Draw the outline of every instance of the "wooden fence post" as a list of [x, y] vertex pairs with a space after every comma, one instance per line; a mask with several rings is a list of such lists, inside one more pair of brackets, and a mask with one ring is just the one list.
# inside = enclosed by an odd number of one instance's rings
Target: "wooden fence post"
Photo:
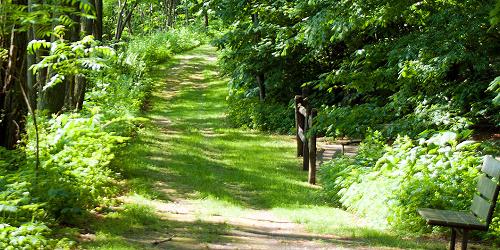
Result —
[[308, 172], [309, 168], [309, 145], [308, 140], [306, 134], [309, 129], [309, 121], [308, 123], [309, 115], [307, 109], [308, 111], [309, 104], [307, 98], [303, 98], [303, 106], [306, 110], [305, 115], [303, 118], [304, 120], [303, 125], [304, 123], [303, 130], [304, 137], [303, 146], [303, 170]]
[[[317, 152], [316, 141], [316, 135], [315, 133], [311, 133], [311, 137], [309, 139], [309, 169], [308, 182], [311, 184], [316, 184], [316, 157]], [[308, 128], [312, 128], [313, 124], [313, 120], [314, 118], [317, 114], [317, 110], [315, 109], [308, 108]]]
[[313, 119], [317, 114], [317, 110], [311, 108], [308, 102], [307, 98], [297, 95], [295, 98], [295, 117], [297, 133], [296, 132], [297, 150], [297, 157], [303, 156], [303, 170], [308, 172], [308, 182], [311, 184], [316, 184], [316, 154], [317, 149], [316, 144], [316, 134], [311, 132], [310, 130], [313, 126]]
[[295, 95], [295, 113], [296, 131], [297, 151], [297, 157], [303, 156], [303, 144], [301, 139], [299, 136], [299, 128], [305, 129], [304, 128], [304, 119], [302, 115], [300, 114], [299, 109], [299, 105], [301, 105], [303, 101], [303, 97], [299, 95]]

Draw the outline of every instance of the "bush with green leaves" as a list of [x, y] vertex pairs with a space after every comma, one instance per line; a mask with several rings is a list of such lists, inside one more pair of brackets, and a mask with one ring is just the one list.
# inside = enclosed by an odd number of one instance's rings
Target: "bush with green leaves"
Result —
[[73, 249], [75, 244], [75, 243], [65, 238], [59, 240], [55, 239], [48, 239], [51, 231], [44, 223], [38, 223], [28, 222], [17, 227], [6, 224], [0, 224], [0, 248], [5, 250], [26, 249]]
[[51, 231], [48, 227], [55, 222], [50, 216], [46, 209], [48, 204], [37, 195], [37, 191], [40, 186], [35, 180], [37, 179], [34, 168], [26, 162], [26, 154], [20, 150], [10, 151], [0, 148], [0, 249], [7, 249], [70, 249], [74, 243], [65, 238], [59, 239], [51, 239]]
[[[305, 94], [316, 107], [323, 105], [330, 107], [320, 113], [325, 122], [318, 123], [318, 130], [333, 136], [363, 137], [368, 127], [380, 130], [393, 139], [400, 133], [414, 137], [426, 129], [458, 131], [471, 125], [487, 125], [493, 129], [499, 126], [499, 69], [499, 5], [497, 0], [441, 1], [393, 1], [333, 0], [263, 1], [258, 2], [214, 0], [210, 3], [219, 6], [216, 11], [228, 28], [217, 44], [222, 50], [222, 69], [231, 79], [229, 87], [231, 92], [245, 92], [244, 98], [254, 98], [254, 88], [264, 88], [267, 94], [266, 101], [286, 104], [297, 94]], [[256, 77], [264, 78], [264, 84], [258, 84]]]
[[[389, 115], [384, 108], [369, 104], [365, 104], [352, 107], [346, 106], [347, 107], [334, 106], [328, 107], [326, 106], [321, 108], [316, 119], [314, 124], [316, 130], [323, 131], [326, 136], [335, 137], [340, 137], [347, 136], [353, 138], [362, 138], [366, 135], [370, 128], [381, 130], [385, 124], [389, 122], [390, 113]], [[356, 127], [352, 125], [356, 123]]]
[[258, 130], [285, 134], [289, 134], [293, 131], [294, 123], [294, 113], [292, 108], [281, 104], [273, 103], [264, 103], [255, 98], [252, 99], [248, 98], [237, 98], [231, 95], [228, 100], [227, 118], [232, 126], [239, 127], [245, 127]]
[[[402, 107], [395, 103], [384, 106], [380, 106], [370, 103], [351, 106], [325, 106], [321, 108], [315, 123], [315, 130], [324, 131], [325, 135], [333, 137], [340, 137], [363, 138], [368, 134], [371, 128], [381, 131], [384, 136], [388, 138], [394, 139], [400, 134], [404, 134], [414, 138], [424, 131], [429, 130], [442, 131], [440, 130], [461, 131], [470, 127], [473, 123], [469, 118], [458, 115], [458, 111], [454, 111], [449, 105], [439, 104], [428, 104], [424, 99], [421, 103], [415, 106], [413, 111], [402, 113], [397, 110]], [[356, 127], [351, 125], [356, 123]]]
[[129, 55], [138, 56], [150, 66], [156, 63], [163, 62], [167, 60], [173, 55], [193, 48], [198, 46], [206, 41], [206, 37], [192, 28], [186, 27], [176, 29], [172, 29], [165, 32], [159, 32], [133, 38], [128, 44], [127, 49]]
[[[360, 146], [360, 153], [353, 157], [344, 157], [335, 159], [329, 163], [322, 166], [320, 174], [321, 181], [325, 186], [323, 195], [333, 203], [340, 204], [347, 209], [370, 219], [376, 225], [387, 225], [406, 232], [423, 232], [428, 230], [423, 220], [417, 213], [418, 208], [429, 207], [439, 209], [466, 210], [471, 204], [472, 197], [475, 192], [479, 172], [478, 167], [482, 163], [480, 144], [472, 141], [462, 141], [470, 134], [466, 133], [461, 134], [448, 131], [446, 132], [422, 134], [420, 139], [413, 140], [406, 136], [400, 136], [390, 145], [385, 145], [378, 131], [367, 137], [367, 141]], [[500, 236], [499, 217], [500, 213], [497, 211], [488, 236]]]
[[377, 161], [385, 153], [386, 149], [385, 139], [380, 132], [377, 131], [369, 133], [359, 146], [359, 151], [353, 158], [346, 155], [339, 156], [323, 164], [319, 170], [319, 175], [323, 187], [321, 195], [329, 202], [337, 205], [341, 205], [342, 191], [350, 187], [351, 185], [360, 181], [360, 177], [373, 169]]
[[[104, 198], [117, 194], [118, 188], [114, 185], [116, 174], [108, 167], [114, 156], [113, 152], [126, 141], [128, 137], [118, 136], [113, 132], [106, 130], [106, 126], [112, 121], [104, 119], [104, 115], [96, 114], [88, 116], [83, 116], [79, 114], [62, 114], [42, 123], [43, 128], [40, 139], [41, 148], [40, 153], [41, 164], [34, 186], [37, 197], [46, 203], [45, 210], [60, 220], [70, 221], [76, 215], [80, 215], [86, 210], [103, 203]], [[34, 152], [34, 144], [29, 142], [27, 152]]]

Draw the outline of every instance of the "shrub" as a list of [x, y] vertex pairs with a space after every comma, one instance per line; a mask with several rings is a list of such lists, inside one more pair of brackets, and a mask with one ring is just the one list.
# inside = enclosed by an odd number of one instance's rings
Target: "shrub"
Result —
[[[40, 140], [42, 146], [40, 154], [41, 165], [35, 188], [37, 197], [46, 202], [46, 210], [54, 215], [57, 219], [69, 220], [75, 215], [80, 215], [85, 210], [96, 206], [102, 203], [103, 198], [116, 194], [118, 190], [113, 184], [115, 175], [107, 166], [114, 157], [113, 151], [128, 138], [117, 136], [112, 132], [106, 132], [105, 127], [109, 120], [103, 119], [103, 115], [97, 114], [85, 117], [79, 114], [62, 114], [45, 122], [43, 131]], [[29, 149], [35, 145], [28, 144]]]
[[[420, 139], [413, 140], [405, 136], [399, 136], [392, 145], [384, 145], [381, 135], [377, 132], [370, 134], [360, 147], [360, 153], [353, 157], [346, 157], [338, 158], [322, 166], [320, 174], [321, 180], [324, 184], [323, 195], [328, 198], [330, 202], [340, 204], [349, 210], [369, 218], [373, 222], [380, 225], [388, 225], [396, 229], [408, 232], [423, 232], [428, 230], [424, 222], [417, 212], [417, 208], [430, 207], [440, 209], [448, 209], [461, 210], [468, 209], [475, 191], [479, 172], [477, 168], [481, 163], [481, 159], [479, 150], [480, 144], [459, 139], [467, 137], [468, 133], [461, 134], [449, 132], [422, 134]], [[496, 212], [494, 220], [487, 236], [497, 237], [500, 233], [499, 218], [500, 213]]]
[[205, 42], [205, 36], [191, 28], [181, 28], [177, 29], [173, 29], [160, 33], [155, 33], [143, 36], [136, 37], [129, 42], [127, 49], [129, 54], [138, 56], [147, 63], [148, 66], [152, 66], [156, 63], [163, 62], [169, 59], [172, 55], [191, 49], [200, 45]]
[[[385, 106], [380, 106], [370, 103], [351, 106], [339, 106], [323, 107], [319, 112], [316, 125], [316, 129], [324, 132], [327, 136], [338, 137], [346, 136], [356, 138], [362, 138], [367, 135], [371, 128], [381, 131], [386, 137], [395, 139], [400, 134], [404, 134], [414, 138], [426, 130], [434, 130], [438, 131], [447, 130], [457, 132], [468, 128], [472, 123], [470, 119], [458, 115], [458, 111], [454, 110], [447, 104], [423, 104], [424, 102], [414, 106], [413, 111], [401, 116], [400, 106], [409, 106], [409, 103], [391, 103]], [[356, 123], [356, 127], [351, 125]]]
[[289, 107], [281, 104], [262, 102], [255, 98], [238, 98], [231, 95], [228, 99], [228, 104], [227, 117], [231, 125], [235, 127], [246, 127], [263, 131], [273, 132], [285, 134], [293, 132], [294, 122], [294, 111]]
[[378, 159], [385, 153], [385, 142], [383, 137], [380, 132], [376, 131], [367, 136], [363, 142], [360, 145], [358, 154], [353, 157], [350, 157], [343, 155], [328, 162], [322, 165], [319, 171], [319, 177], [323, 185], [322, 196], [329, 202], [337, 205], [341, 205], [342, 192], [348, 188], [353, 184], [359, 182], [362, 175], [372, 170]]
[[[385, 109], [372, 104], [364, 104], [351, 107], [339, 107], [335, 106], [329, 107], [324, 107], [319, 111], [317, 119], [316, 128], [317, 130], [324, 131], [327, 136], [338, 137], [347, 136], [355, 138], [363, 138], [369, 129], [370, 128], [382, 129], [383, 125], [388, 121], [388, 115]], [[356, 123], [356, 126], [351, 125]]]
[[0, 249], [68, 249], [74, 244], [65, 238], [58, 240], [50, 239], [51, 230], [47, 226], [54, 221], [47, 220], [46, 203], [40, 200], [34, 193], [34, 184], [32, 184], [35, 179], [34, 169], [26, 163], [26, 154], [20, 150], [10, 151], [0, 148], [0, 215]]

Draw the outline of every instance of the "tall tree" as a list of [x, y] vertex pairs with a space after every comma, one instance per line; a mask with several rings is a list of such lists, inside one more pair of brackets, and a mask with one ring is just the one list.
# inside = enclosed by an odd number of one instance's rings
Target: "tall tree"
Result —
[[96, 17], [93, 23], [94, 25], [93, 33], [96, 40], [101, 41], [102, 41], [103, 37], [103, 0], [95, 0], [94, 3]]
[[[26, 114], [26, 106], [21, 91], [21, 87], [26, 87], [26, 70], [25, 53], [27, 45], [27, 32], [16, 22], [10, 24], [10, 34], [9, 34], [7, 63], [5, 69], [4, 78], [0, 85], [0, 145], [9, 148], [13, 148], [19, 139], [24, 126], [24, 117]], [[19, 6], [27, 6], [27, 0], [13, 0], [11, 4]]]
[[120, 9], [118, 17], [117, 22], [116, 30], [114, 40], [118, 42], [121, 38], [125, 27], [132, 17], [133, 12], [139, 3], [139, 1], [135, 1], [130, 4], [127, 0], [124, 0], [123, 3], [120, 3]]
[[[258, 69], [255, 76], [258, 88], [259, 88], [259, 97], [260, 101], [264, 101], [266, 97], [265, 74], [264, 76], [264, 74], [263, 69]], [[254, 27], [255, 31], [256, 29], [255, 36], [255, 43], [256, 43], [260, 42], [261, 36], [259, 25], [259, 18], [258, 13], [253, 13], [252, 16], [252, 20]]]

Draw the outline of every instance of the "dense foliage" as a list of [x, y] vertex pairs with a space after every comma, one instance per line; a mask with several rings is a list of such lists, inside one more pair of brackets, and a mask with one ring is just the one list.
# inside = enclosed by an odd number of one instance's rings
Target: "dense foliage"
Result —
[[[441, 209], [467, 210], [470, 206], [479, 174], [478, 167], [482, 163], [480, 155], [485, 152], [485, 148], [478, 143], [462, 139], [468, 134], [460, 134], [449, 132], [424, 134], [417, 140], [401, 136], [396, 139], [392, 145], [386, 145], [380, 132], [375, 132], [368, 136], [360, 146], [360, 153], [353, 157], [344, 156], [333, 160], [322, 166], [320, 176], [324, 185], [323, 195], [328, 200], [366, 217], [378, 225], [387, 225], [405, 232], [425, 232], [429, 229], [417, 212], [418, 208], [429, 207]], [[500, 214], [497, 210], [488, 234], [494, 239], [500, 235]]]
[[[89, 81], [89, 88], [82, 111], [63, 113], [49, 117], [39, 116], [40, 169], [35, 168], [36, 154], [35, 127], [29, 126], [25, 146], [17, 151], [0, 150], [1, 188], [2, 197], [0, 209], [3, 214], [0, 231], [0, 247], [29, 248], [39, 248], [70, 247], [73, 243], [67, 239], [57, 240], [50, 240], [51, 230], [48, 228], [62, 222], [71, 224], [79, 222], [86, 212], [98, 206], [110, 205], [109, 198], [121, 191], [116, 181], [120, 179], [119, 169], [110, 165], [114, 157], [114, 153], [134, 134], [141, 122], [137, 117], [148, 94], [152, 87], [152, 81], [148, 77], [148, 67], [165, 60], [174, 54], [198, 45], [203, 41], [193, 38], [194, 34], [189, 29], [135, 38], [128, 46], [116, 51], [109, 47], [102, 47], [88, 42], [90, 38], [71, 44], [61, 40], [52, 44], [45, 42], [34, 42], [32, 47], [41, 48], [45, 45], [59, 48], [34, 67], [40, 68], [57, 66], [61, 82], [68, 73], [64, 68], [70, 68], [86, 74]], [[83, 51], [82, 44], [89, 46], [84, 51], [106, 51], [106, 57], [88, 55], [76, 60], [68, 60], [68, 53], [78, 53], [79, 49]], [[150, 45], [159, 40], [163, 41], [160, 46], [156, 45], [157, 51], [167, 51], [152, 58], [146, 56], [148, 46], [138, 46], [142, 41]], [[59, 84], [55, 81], [49, 84]]]
[[227, 117], [228, 121], [235, 127], [244, 127], [261, 131], [276, 132], [284, 134], [291, 134], [293, 130], [290, 124], [294, 124], [294, 116], [293, 109], [280, 103], [263, 103], [258, 100], [258, 98], [240, 98], [233, 96], [229, 96], [227, 104], [228, 104]]
[[[45, 1], [7, 0], [0, 3], [0, 131], [0, 249], [36, 249], [71, 248], [74, 244], [60, 230], [60, 225], [79, 225], [89, 211], [99, 206], [110, 205], [110, 198], [119, 193], [121, 188], [118, 184], [120, 168], [111, 164], [115, 153], [138, 129], [142, 119], [137, 118], [152, 87], [152, 81], [148, 76], [148, 71], [157, 64], [167, 60], [174, 54], [196, 47], [205, 41], [207, 37], [191, 28], [174, 28], [176, 21], [188, 21], [188, 16], [180, 17], [177, 8], [188, 7], [194, 12], [206, 8], [197, 1], [123, 1], [107, 0]], [[187, 24], [195, 25], [197, 30], [203, 30], [202, 25], [190, 20]], [[205, 20], [210, 16], [206, 11]]]
[[[219, 41], [219, 46], [223, 48], [222, 65], [232, 80], [230, 86], [232, 95], [239, 99], [259, 97], [259, 89], [266, 89], [265, 100], [274, 103], [288, 104], [295, 94], [306, 94], [315, 106], [322, 107], [319, 128], [332, 136], [343, 136], [362, 137], [369, 127], [378, 129], [394, 139], [398, 133], [414, 136], [429, 128], [458, 130], [477, 125], [496, 127], [499, 121], [498, 107], [491, 102], [498, 93], [498, 81], [493, 81], [500, 73], [498, 55], [499, 28], [495, 18], [495, 1], [333, 1], [261, 1], [254, 3], [235, 1], [220, 1], [222, 6], [230, 4], [239, 8], [229, 10], [221, 7], [218, 13], [229, 25], [229, 30]], [[361, 126], [352, 127], [353, 121]], [[258, 78], [265, 80], [262, 86]]]

